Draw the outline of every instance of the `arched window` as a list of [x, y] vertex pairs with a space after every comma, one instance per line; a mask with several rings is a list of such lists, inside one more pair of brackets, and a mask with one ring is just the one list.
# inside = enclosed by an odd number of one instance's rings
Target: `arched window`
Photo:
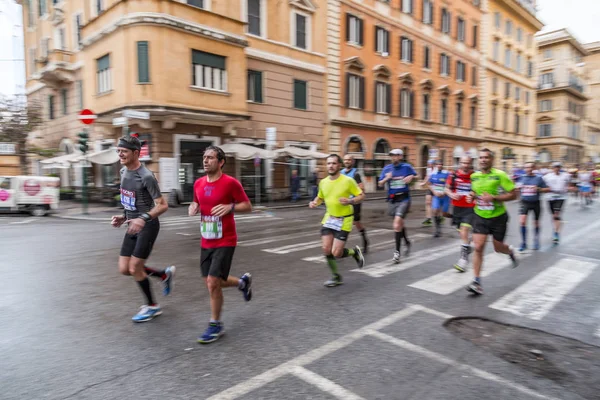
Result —
[[364, 153], [363, 144], [362, 140], [357, 136], [352, 136], [348, 141], [346, 148], [346, 152], [344, 153]]
[[408, 146], [404, 146], [403, 149], [403, 162], [409, 162], [409, 148]]
[[383, 155], [387, 156], [389, 153], [391, 149], [389, 142], [385, 139], [379, 139], [376, 143], [375, 148], [375, 152], [374, 150], [375, 155]]

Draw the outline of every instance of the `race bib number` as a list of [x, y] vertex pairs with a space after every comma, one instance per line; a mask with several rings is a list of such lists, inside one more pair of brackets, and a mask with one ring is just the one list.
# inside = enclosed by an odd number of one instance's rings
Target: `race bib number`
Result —
[[201, 216], [201, 234], [202, 238], [207, 239], [221, 239], [223, 235], [222, 226], [222, 221], [220, 217], [216, 216]]
[[553, 193], [550, 195], [550, 199], [553, 200], [561, 200], [563, 199], [563, 195], [559, 193]]
[[495, 209], [495, 206], [493, 202], [487, 202], [480, 199], [477, 199], [476, 203], [478, 208], [483, 211], [491, 211]]
[[433, 186], [434, 190], [435, 191], [439, 193], [441, 193], [445, 191], [445, 186], [441, 185], [437, 185], [437, 184]]
[[135, 191], [129, 191], [121, 188], [120, 192], [121, 204], [122, 204], [124, 209], [128, 211], [135, 211], [137, 210], [136, 205], [136, 200]]
[[327, 220], [323, 226], [323, 227], [335, 230], [336, 231], [341, 231], [342, 229], [343, 222], [344, 218], [332, 217], [331, 215]]
[[401, 179], [392, 179], [390, 182], [390, 189], [402, 189], [406, 187], [406, 183]]
[[528, 185], [525, 185], [521, 186], [521, 194], [524, 196], [533, 196], [537, 195], [537, 186]]

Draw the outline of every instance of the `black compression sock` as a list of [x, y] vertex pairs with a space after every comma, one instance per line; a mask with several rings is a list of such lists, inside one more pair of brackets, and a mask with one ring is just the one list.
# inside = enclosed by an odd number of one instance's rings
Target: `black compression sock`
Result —
[[166, 277], [166, 271], [164, 270], [158, 270], [144, 266], [144, 270], [148, 276], [155, 277], [162, 279], [165, 279]]
[[401, 241], [401, 240], [403, 236], [402, 232], [395, 232], [395, 233], [396, 251], [400, 251]]
[[146, 297], [147, 299], [148, 305], [152, 306], [155, 305], [152, 294], [150, 286], [150, 282], [147, 277], [145, 279], [141, 281], [137, 281], [142, 291]]
[[406, 244], [409, 245], [410, 243], [409, 238], [408, 240], [406, 228], [403, 228], [402, 232], [401, 232]]

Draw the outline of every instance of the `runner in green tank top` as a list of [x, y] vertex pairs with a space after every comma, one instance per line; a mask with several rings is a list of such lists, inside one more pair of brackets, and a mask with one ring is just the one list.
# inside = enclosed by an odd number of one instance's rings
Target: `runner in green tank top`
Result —
[[472, 191], [467, 198], [468, 202], [475, 201], [475, 215], [473, 219], [473, 236], [474, 254], [473, 259], [474, 281], [466, 287], [469, 292], [478, 295], [483, 294], [480, 275], [487, 236], [492, 234], [493, 238], [494, 251], [509, 255], [513, 264], [513, 268], [519, 266], [513, 248], [504, 243], [506, 233], [508, 218], [504, 202], [516, 199], [515, 185], [505, 172], [492, 167], [494, 159], [493, 153], [488, 149], [482, 149], [479, 154], [480, 170], [471, 175]]

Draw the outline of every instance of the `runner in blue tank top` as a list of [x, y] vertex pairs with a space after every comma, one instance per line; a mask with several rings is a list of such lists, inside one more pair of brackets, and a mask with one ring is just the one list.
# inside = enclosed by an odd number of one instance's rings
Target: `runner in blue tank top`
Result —
[[436, 160], [436, 166], [433, 173], [429, 176], [427, 184], [434, 196], [432, 202], [432, 213], [434, 216], [436, 230], [434, 236], [437, 238], [441, 236], [441, 228], [442, 214], [447, 214], [449, 209], [450, 199], [445, 192], [445, 186], [449, 175], [449, 171], [443, 169], [443, 164], [441, 160]]

